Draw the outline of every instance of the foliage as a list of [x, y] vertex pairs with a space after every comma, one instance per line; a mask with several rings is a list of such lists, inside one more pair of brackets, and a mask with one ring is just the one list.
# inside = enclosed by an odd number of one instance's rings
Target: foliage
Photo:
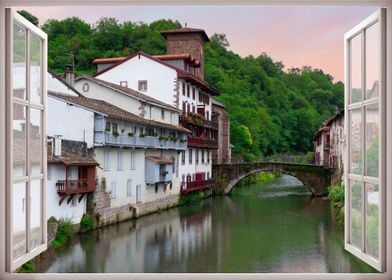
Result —
[[[333, 82], [333, 77], [320, 70], [307, 66], [285, 70], [282, 62], [273, 61], [265, 52], [256, 57], [250, 56], [243, 58], [227, 49], [230, 44], [225, 34], [213, 34], [210, 42], [205, 44], [205, 78], [207, 82], [221, 90], [221, 95], [216, 98], [225, 105], [231, 120], [231, 142], [234, 146], [233, 156], [243, 161], [260, 161], [263, 157], [281, 153], [300, 153], [305, 154], [313, 149], [312, 137], [315, 131], [321, 126], [322, 122], [343, 107], [343, 97], [344, 87], [342, 82]], [[74, 63], [78, 74], [94, 72], [93, 59], [100, 57], [110, 57], [127, 56], [137, 51], [141, 51], [151, 54], [163, 54], [166, 50], [166, 41], [159, 31], [180, 27], [180, 22], [173, 20], [160, 19], [149, 24], [141, 22], [119, 22], [113, 18], [101, 18], [95, 24], [91, 25], [76, 17], [59, 20], [49, 20], [42, 27], [49, 39], [48, 67], [55, 72], [62, 72], [65, 66]]]
[[241, 180], [236, 186], [242, 186], [252, 184], [261, 183], [265, 183], [270, 182], [277, 178], [277, 177], [281, 176], [281, 173], [277, 171], [273, 171], [271, 172], [262, 172], [250, 175]]
[[332, 202], [337, 203], [344, 203], [344, 186], [342, 185], [333, 185], [328, 188], [328, 193], [329, 191], [328, 197]]
[[90, 214], [84, 214], [80, 222], [80, 232], [84, 233], [94, 229], [96, 226], [96, 221], [94, 216]]
[[18, 11], [18, 13], [29, 21], [36, 26], [38, 26], [39, 22], [38, 18], [27, 11], [25, 10], [20, 10], [22, 11]]
[[17, 273], [35, 273], [36, 271], [36, 269], [34, 264], [31, 259], [30, 261], [27, 262], [22, 265], [17, 271]]
[[59, 247], [65, 244], [69, 241], [71, 237], [74, 232], [74, 226], [71, 220], [67, 218], [63, 219], [60, 219], [59, 222], [58, 227], [55, 238], [54, 239], [51, 244], [53, 248]]

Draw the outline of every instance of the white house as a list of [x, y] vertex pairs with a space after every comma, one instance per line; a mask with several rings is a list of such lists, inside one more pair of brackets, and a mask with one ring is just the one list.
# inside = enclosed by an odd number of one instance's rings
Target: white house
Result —
[[[188, 137], [188, 149], [181, 154], [179, 171], [182, 182], [183, 193], [210, 187], [213, 182], [211, 178], [212, 150], [218, 149], [218, 123], [212, 120], [212, 105], [211, 96], [219, 94], [219, 91], [204, 81], [204, 52], [203, 43], [209, 40], [205, 32], [199, 29], [185, 28], [162, 31], [167, 40], [167, 54], [154, 56], [139, 52], [125, 58], [107, 58], [93, 60], [99, 71], [94, 77], [119, 86], [136, 89], [143, 94], [175, 107], [181, 111], [180, 124], [192, 132]], [[80, 85], [76, 87], [81, 90]]]

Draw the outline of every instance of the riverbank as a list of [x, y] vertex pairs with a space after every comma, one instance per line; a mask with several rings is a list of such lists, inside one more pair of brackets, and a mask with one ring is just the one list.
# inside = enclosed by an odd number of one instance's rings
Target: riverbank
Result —
[[344, 186], [342, 185], [333, 185], [328, 188], [328, 198], [333, 206], [335, 214], [335, 217], [338, 223], [338, 224], [343, 225], [344, 223]]
[[271, 182], [276, 179], [282, 175], [281, 172], [275, 171], [269, 171], [267, 172], [262, 172], [254, 174], [251, 175], [241, 180], [237, 185], [237, 186], [241, 186], [259, 183], [267, 183]]

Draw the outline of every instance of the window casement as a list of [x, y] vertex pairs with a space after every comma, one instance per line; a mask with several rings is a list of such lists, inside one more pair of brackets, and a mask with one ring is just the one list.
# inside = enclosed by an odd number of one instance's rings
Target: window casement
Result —
[[195, 100], [195, 95], [196, 97], [195, 91], [195, 87], [192, 87], [192, 99]]
[[123, 167], [123, 151], [118, 151], [117, 154], [117, 169], [118, 171], [122, 171], [124, 170]]
[[117, 181], [111, 181], [111, 199], [116, 199], [117, 197]]
[[135, 166], [135, 162], [136, 152], [132, 150], [130, 153], [130, 168], [131, 170], [135, 170], [136, 169]]
[[106, 151], [104, 151], [104, 165], [103, 167], [104, 171], [110, 171], [110, 151], [108, 150]]
[[110, 132], [111, 130], [111, 123], [109, 122], [105, 122], [105, 131]]
[[181, 164], [184, 165], [185, 165], [185, 151], [182, 151], [181, 154]]
[[201, 160], [203, 164], [205, 163], [205, 159], [204, 150], [201, 150], [202, 159]]
[[345, 34], [346, 63], [345, 100], [345, 109], [347, 137], [347, 147], [346, 151], [347, 165], [345, 169], [345, 248], [350, 252], [380, 271], [385, 271], [385, 188], [386, 144], [385, 105], [386, 101], [385, 72], [385, 10], [380, 10]]
[[118, 133], [118, 127], [117, 123], [112, 123], [112, 133]]
[[15, 12], [6, 8], [6, 93], [6, 111], [8, 118], [6, 129], [6, 196], [7, 238], [5, 252], [6, 250], [6, 271], [13, 271], [21, 265], [36, 256], [47, 248], [45, 198], [47, 174], [45, 113], [46, 99], [46, 76], [47, 70], [46, 66], [47, 38], [46, 34]]
[[128, 86], [128, 82], [126, 81], [120, 81], [120, 86], [125, 87], [127, 88]]
[[182, 85], [182, 95], [185, 96], [185, 82], [183, 82]]
[[145, 80], [139, 80], [138, 83], [138, 90], [142, 92], [146, 92], [147, 90], [147, 81]]
[[189, 162], [189, 164], [192, 164], [192, 158], [193, 150], [191, 149], [188, 150], [189, 154], [188, 156]]
[[132, 195], [132, 181], [133, 180], [129, 179], [127, 181], [127, 197], [133, 196]]
[[199, 162], [199, 150], [197, 149], [195, 149], [195, 160], [196, 166]]
[[165, 111], [162, 107], [161, 112], [161, 119], [164, 120], [165, 118]]

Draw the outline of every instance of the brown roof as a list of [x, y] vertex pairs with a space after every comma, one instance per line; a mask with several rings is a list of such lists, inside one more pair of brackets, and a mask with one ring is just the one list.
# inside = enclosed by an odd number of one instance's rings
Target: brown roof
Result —
[[149, 156], [145, 158], [156, 163], [161, 164], [170, 164], [174, 163], [170, 160], [164, 157], [153, 156]]
[[216, 88], [209, 85], [208, 83], [194, 75], [184, 70], [178, 68], [155, 57], [140, 51], [138, 52], [133, 54], [111, 66], [95, 74], [94, 77], [96, 77], [108, 71], [129, 60], [136, 56], [140, 56], [142, 55], [151, 59], [159, 63], [164, 65], [177, 71], [177, 74], [178, 78], [182, 78], [187, 80], [199, 86], [211, 94], [215, 95], [219, 95], [220, 91]]
[[316, 132], [316, 133], [313, 138], [315, 141], [323, 132], [327, 132], [331, 129], [329, 127], [325, 126], [321, 128]]
[[109, 82], [96, 78], [88, 76], [82, 76], [77, 79], [77, 81], [84, 79], [97, 83], [103, 86], [112, 88], [125, 94], [142, 100], [146, 102], [152, 103], [161, 107], [172, 110], [179, 111], [179, 109], [175, 108], [175, 107], [161, 101], [149, 96], [134, 90], [130, 88], [125, 87]]
[[331, 118], [327, 120], [325, 124], [326, 126], [330, 126], [331, 123], [336, 119], [341, 116], [344, 116], [344, 109], [339, 110], [332, 118]]
[[116, 63], [123, 60], [127, 58], [128, 57], [113, 57], [111, 58], [98, 58], [93, 60], [93, 64], [103, 64]]
[[49, 141], [47, 149], [47, 162], [50, 164], [62, 164], [70, 166], [95, 166], [99, 164], [93, 159], [87, 157], [83, 157], [66, 149], [63, 145], [62, 147], [61, 156], [57, 157], [54, 156], [53, 153], [52, 145]]
[[161, 33], [166, 39], [167, 37], [167, 35], [182, 34], [190, 34], [195, 33], [195, 34], [199, 33], [203, 38], [206, 41], [204, 42], [208, 42], [210, 41], [209, 38], [204, 30], [200, 29], [192, 28], [184, 27], [186, 28], [178, 28], [167, 30], [161, 31]]
[[200, 67], [200, 61], [197, 60], [187, 53], [182, 53], [178, 54], [171, 54], [157, 55], [153, 55], [153, 57], [162, 60], [184, 60], [188, 62], [190, 64], [195, 67]]
[[90, 98], [86, 98], [67, 95], [62, 94], [50, 91], [48, 91], [48, 94], [55, 97], [60, 98], [66, 101], [79, 105], [108, 116], [112, 118], [122, 120], [139, 123], [150, 126], [157, 127], [179, 131], [188, 133], [189, 131], [183, 127], [178, 125], [174, 125], [168, 124], [161, 122], [156, 121], [148, 120], [117, 107], [104, 101]]

